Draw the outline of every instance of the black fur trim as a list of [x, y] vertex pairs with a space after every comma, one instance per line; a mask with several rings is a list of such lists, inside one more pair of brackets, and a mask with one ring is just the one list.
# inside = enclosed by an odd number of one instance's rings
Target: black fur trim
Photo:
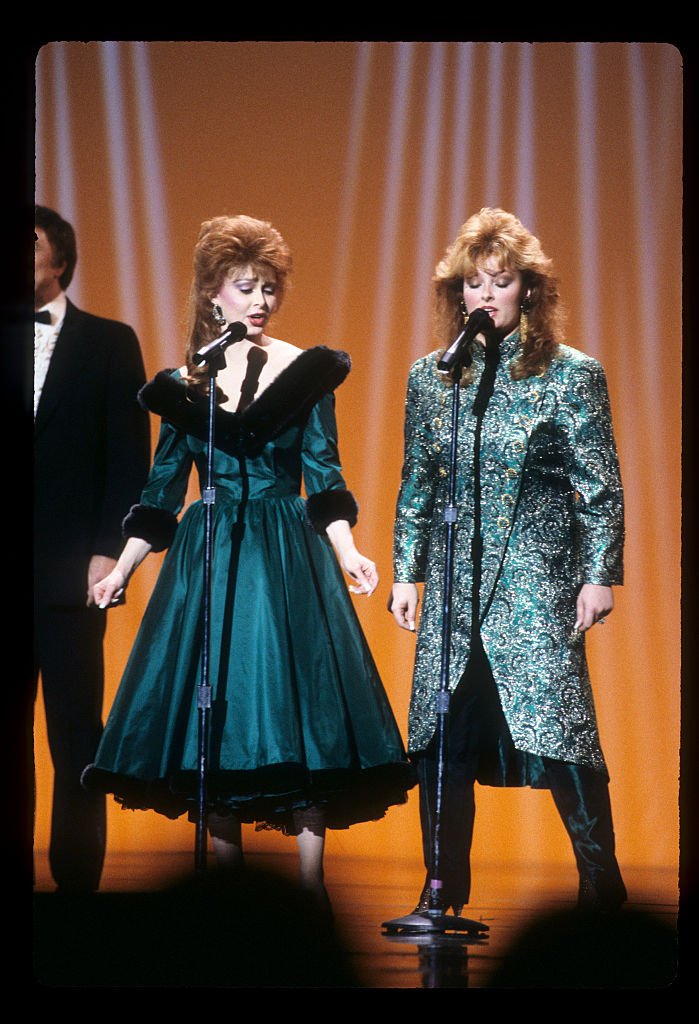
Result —
[[[197, 393], [184, 382], [172, 376], [175, 371], [169, 369], [161, 371], [138, 391], [138, 400], [143, 408], [158, 415], [177, 429], [204, 441], [208, 440], [208, 397]], [[216, 446], [223, 448], [227, 438], [233, 432], [237, 440], [239, 430], [232, 432], [233, 423], [237, 426], [240, 418], [217, 407], [215, 411], [215, 428]], [[237, 448], [230, 453], [237, 454]]]
[[347, 520], [352, 528], [356, 524], [358, 516], [358, 505], [352, 493], [348, 490], [325, 490], [309, 496], [306, 503], [306, 515], [313, 529], [320, 534], [324, 533], [329, 524], [338, 520]]
[[[306, 417], [319, 399], [337, 388], [349, 373], [351, 361], [347, 353], [321, 346], [304, 351], [275, 378], [259, 397], [242, 414], [229, 412], [217, 406], [215, 413], [214, 434], [216, 447], [233, 456], [253, 456], [298, 418]], [[172, 376], [172, 370], [162, 371], [139, 391], [141, 405], [175, 427], [203, 441], [208, 440], [208, 398], [196, 394], [185, 384]]]
[[168, 511], [153, 507], [138, 504], [131, 507], [122, 524], [122, 533], [125, 538], [137, 537], [147, 541], [155, 552], [160, 552], [171, 545], [178, 523], [177, 517]]
[[290, 364], [279, 375], [245, 411], [241, 418], [245, 430], [252, 438], [252, 450], [259, 451], [267, 443], [282, 432], [298, 417], [306, 417], [315, 404], [326, 394], [333, 392], [345, 379], [351, 368], [351, 358], [346, 352], [330, 349], [325, 346], [318, 346], [303, 352]]

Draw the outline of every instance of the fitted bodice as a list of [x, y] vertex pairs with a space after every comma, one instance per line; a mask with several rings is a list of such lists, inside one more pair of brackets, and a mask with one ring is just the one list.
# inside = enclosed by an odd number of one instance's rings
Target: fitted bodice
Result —
[[[235, 500], [286, 497], [300, 494], [303, 474], [303, 425], [297, 423], [272, 442], [268, 443], [257, 456], [235, 457], [216, 449], [214, 453], [213, 468], [214, 486], [221, 492]], [[207, 477], [208, 444], [188, 435], [186, 443], [196, 467], [201, 488], [205, 488]]]
[[[299, 496], [303, 482], [307, 495], [346, 488], [340, 469], [333, 393], [325, 393], [312, 405], [304, 406], [286, 416], [278, 428], [270, 432], [270, 440], [251, 446], [247, 454], [243, 454], [243, 447], [231, 440], [230, 428], [231, 418], [221, 418], [214, 436], [213, 483], [217, 490], [217, 499], [226, 497], [233, 501]], [[196, 466], [201, 489], [206, 485], [208, 441], [201, 439], [209, 435], [204, 421], [204, 430], [179, 428], [164, 418], [149, 479], [140, 499], [143, 505], [178, 514], [183, 507], [192, 465]]]

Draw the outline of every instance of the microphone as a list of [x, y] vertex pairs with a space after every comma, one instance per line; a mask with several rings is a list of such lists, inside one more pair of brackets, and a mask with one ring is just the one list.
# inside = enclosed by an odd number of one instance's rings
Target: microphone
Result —
[[[449, 371], [458, 363], [462, 362], [468, 366], [471, 362], [470, 353], [464, 352], [472, 343], [476, 335], [483, 332], [487, 333], [495, 330], [495, 326], [489, 314], [483, 308], [478, 308], [470, 315], [466, 325], [450, 347], [439, 360], [437, 368], [441, 371]], [[462, 353], [464, 353], [464, 357], [462, 361]]]
[[244, 338], [247, 333], [247, 327], [243, 322], [237, 321], [228, 324], [225, 330], [218, 338], [204, 346], [193, 355], [192, 361], [197, 365], [210, 361], [212, 357], [224, 351], [226, 347]]
[[248, 364], [245, 377], [241, 385], [241, 394], [236, 412], [243, 412], [253, 401], [258, 388], [260, 375], [268, 359], [268, 353], [255, 345], [248, 353], [247, 358]]

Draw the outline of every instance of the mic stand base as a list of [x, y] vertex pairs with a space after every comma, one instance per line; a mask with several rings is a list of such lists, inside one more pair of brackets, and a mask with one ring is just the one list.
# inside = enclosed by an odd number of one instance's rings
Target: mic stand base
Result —
[[381, 924], [385, 934], [419, 935], [425, 934], [467, 933], [473, 935], [481, 934], [489, 931], [489, 926], [482, 922], [454, 915], [445, 914], [441, 912], [423, 911], [413, 913], [386, 921]]

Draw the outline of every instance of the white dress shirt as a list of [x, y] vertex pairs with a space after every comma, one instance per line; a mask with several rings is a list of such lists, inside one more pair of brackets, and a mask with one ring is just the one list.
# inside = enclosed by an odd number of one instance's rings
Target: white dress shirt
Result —
[[41, 311], [48, 310], [51, 317], [51, 324], [46, 324], [35, 322], [34, 327], [34, 417], [35, 417], [56, 341], [62, 327], [67, 307], [67, 301], [65, 293], [61, 292], [56, 298], [41, 308]]

